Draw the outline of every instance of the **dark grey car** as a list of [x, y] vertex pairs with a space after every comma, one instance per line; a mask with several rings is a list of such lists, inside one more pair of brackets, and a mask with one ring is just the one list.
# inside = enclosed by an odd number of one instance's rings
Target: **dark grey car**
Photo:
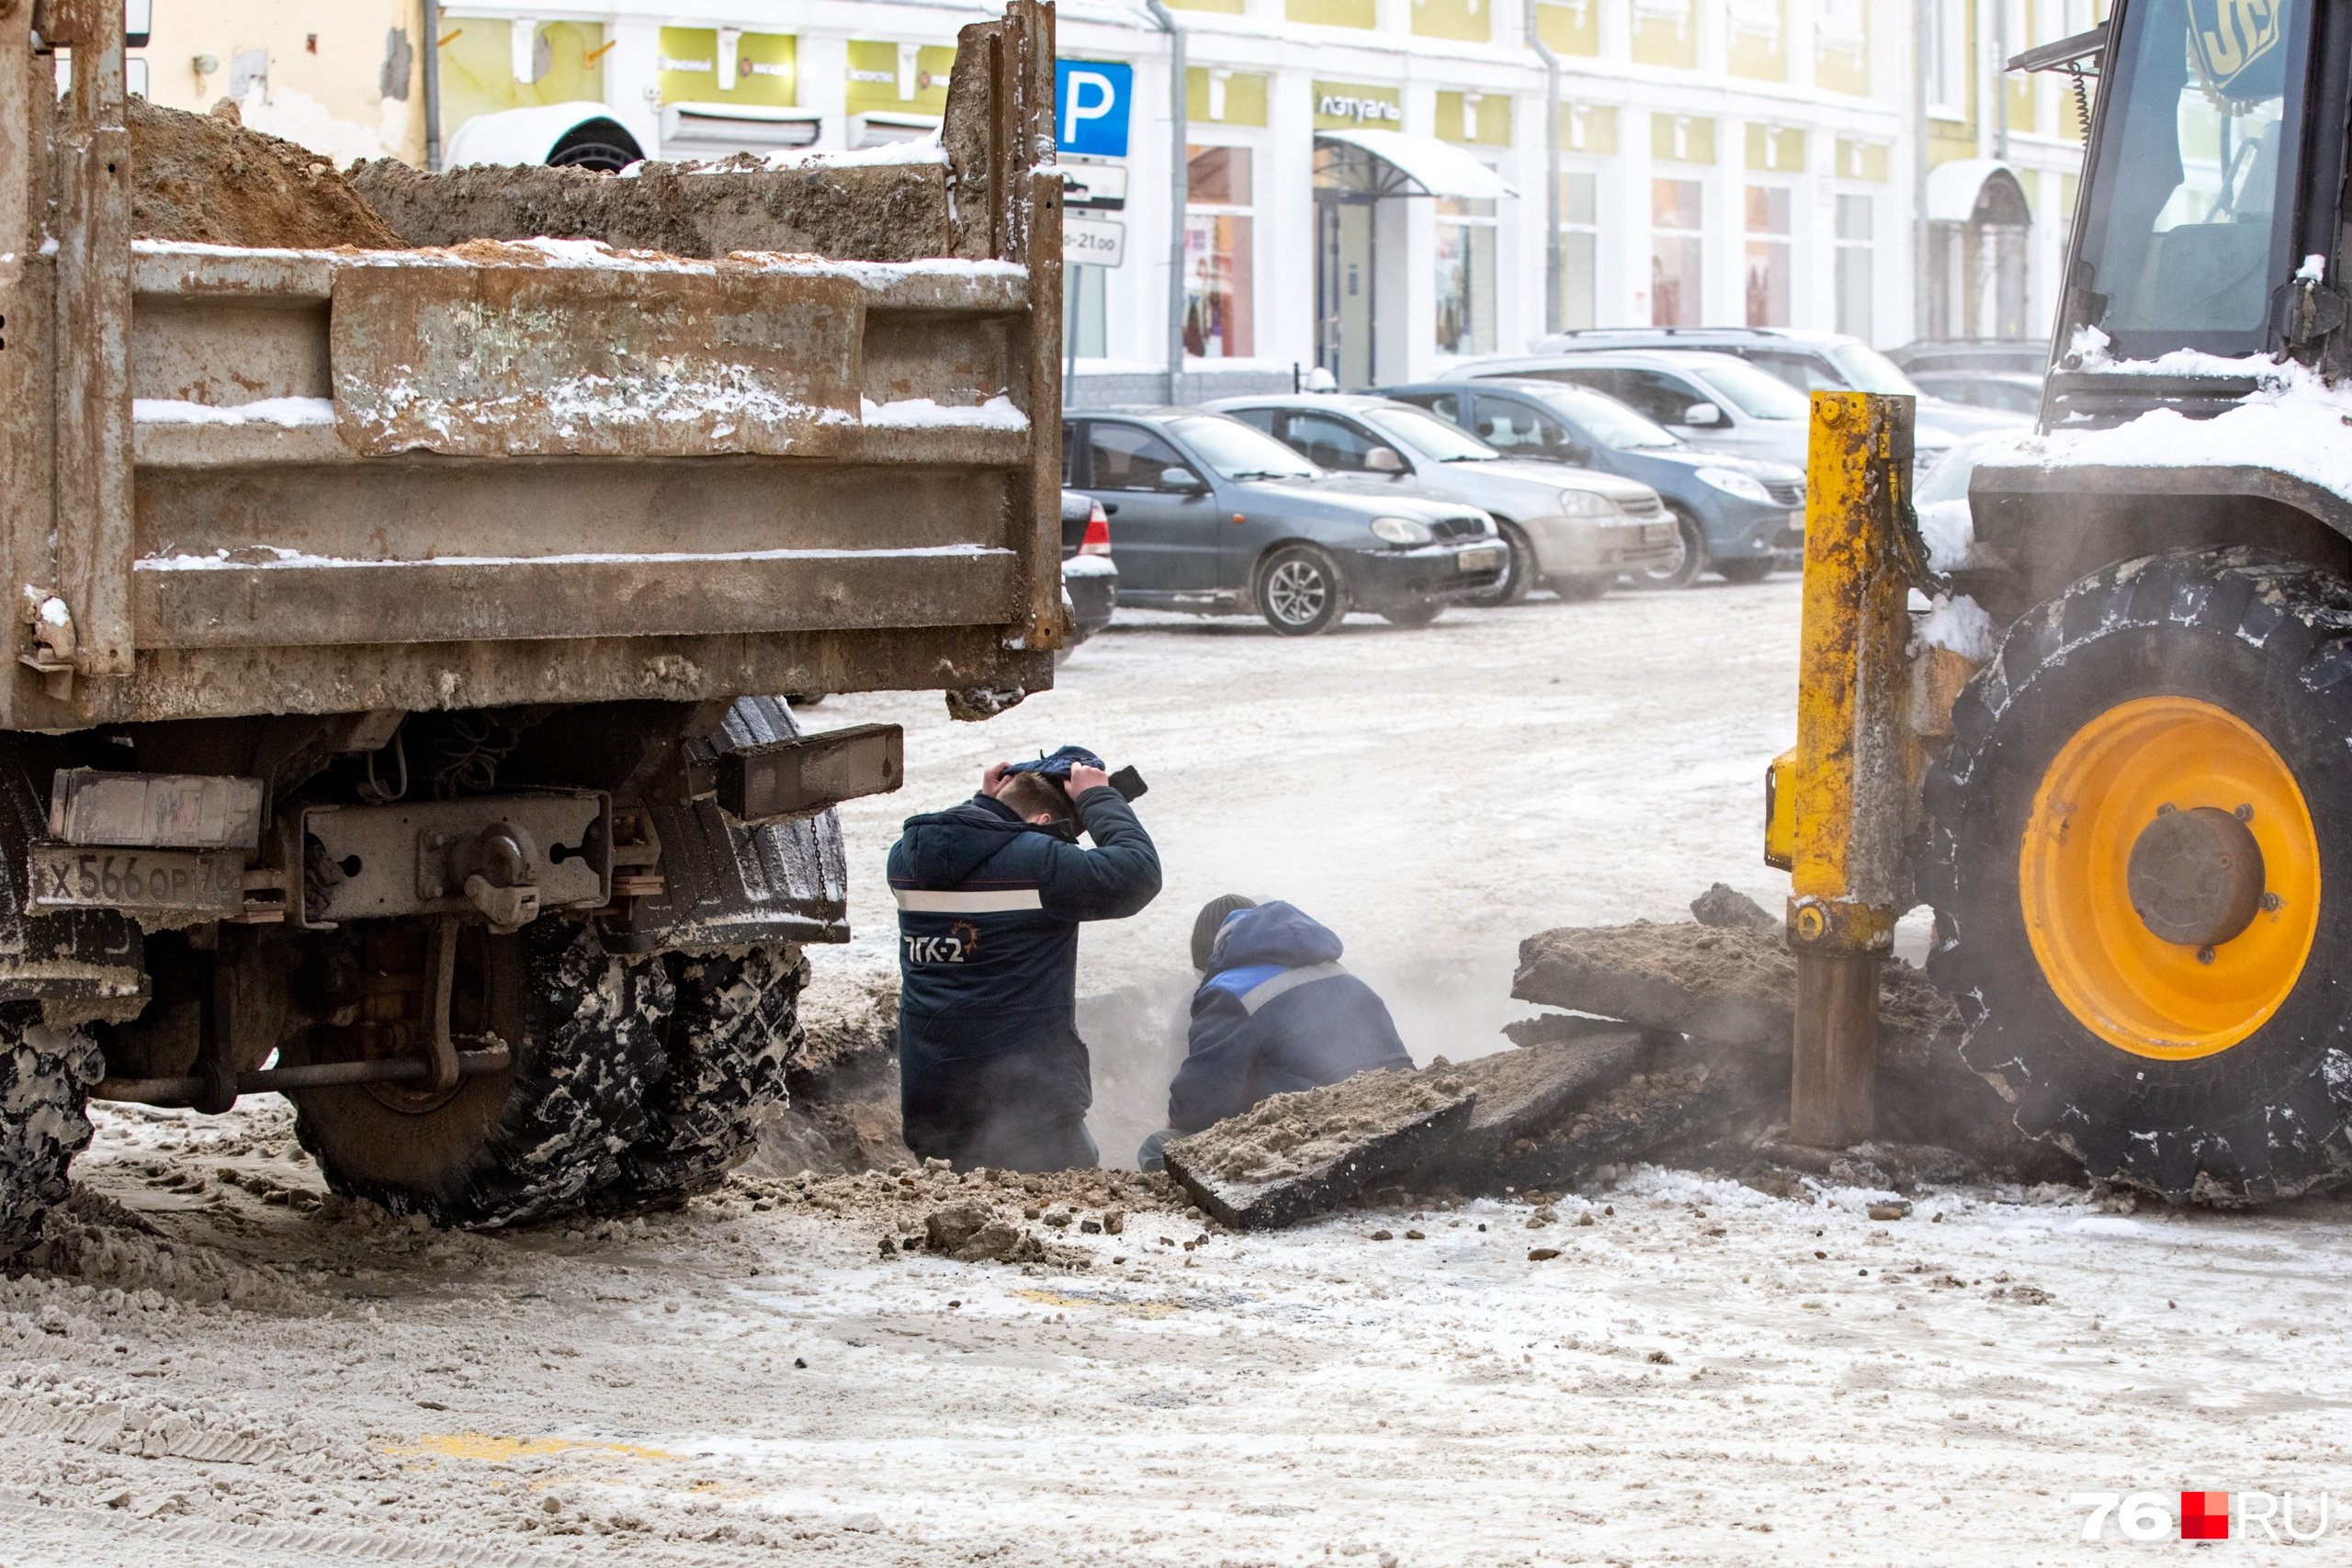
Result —
[[1258, 613], [1285, 636], [1330, 630], [1352, 607], [1372, 611], [1400, 626], [1426, 626], [1449, 604], [1492, 587], [1501, 578], [1507, 557], [1490, 517], [1476, 508], [1387, 485], [1334, 477], [1242, 421], [1195, 408], [1123, 408], [1075, 414], [1064, 423], [1064, 484], [1100, 502], [1108, 514], [1122, 606], [1166, 608], [1207, 615]]

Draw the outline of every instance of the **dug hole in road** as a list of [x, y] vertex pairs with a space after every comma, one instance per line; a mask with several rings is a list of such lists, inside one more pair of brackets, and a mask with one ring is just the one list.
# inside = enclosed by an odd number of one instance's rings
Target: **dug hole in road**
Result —
[[[2248, 1213], [2105, 1212], [2081, 1189], [1921, 1188], [1904, 1219], [1870, 1220], [1870, 1193], [1823, 1181], [1785, 1199], [1690, 1173], [1642, 1167], [1552, 1201], [1352, 1211], [1278, 1234], [1225, 1235], [1130, 1171], [1058, 1177], [1027, 1190], [932, 1174], [741, 1178], [677, 1214], [464, 1235], [413, 1230], [327, 1198], [274, 1098], [216, 1120], [107, 1105], [45, 1263], [0, 1283], [0, 1562], [14, 1563], [967, 1563], [2065, 1562], [2090, 1555], [2072, 1494], [2194, 1488], [2346, 1494], [2346, 1208], [2324, 1201]], [[950, 725], [934, 696], [833, 698], [811, 723], [906, 722], [908, 788], [844, 808], [857, 943], [813, 954], [823, 990], [887, 964], [892, 919], [880, 866], [899, 818], [968, 793], [983, 763], [1076, 741], [1142, 770], [1169, 885], [1143, 917], [1085, 933], [1080, 982], [1103, 1093], [1095, 1126], [1114, 1161], [1156, 1122], [1193, 910], [1222, 891], [1288, 897], [1342, 932], [1351, 965], [1387, 994], [1418, 1061], [1498, 1048], [1517, 941], [1558, 924], [1670, 919], [1715, 879], [1777, 907], [1782, 889], [1758, 861], [1760, 767], [1793, 734], [1797, 582], [1451, 614], [1423, 632], [1359, 621], [1324, 639], [1281, 640], [1253, 624], [1128, 617], [1079, 651], [1050, 692], [982, 726]], [[967, 1262], [876, 1245], [973, 1196], [1039, 1211], [1027, 1262]], [[2232, 1542], [2244, 1561], [2325, 1562], [2343, 1521], [2316, 1547]]]

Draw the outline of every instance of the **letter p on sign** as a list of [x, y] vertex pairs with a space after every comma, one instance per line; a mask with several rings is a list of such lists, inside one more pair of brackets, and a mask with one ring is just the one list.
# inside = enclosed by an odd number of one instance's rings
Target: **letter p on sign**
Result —
[[1129, 109], [1133, 67], [1124, 63], [1061, 61], [1057, 62], [1057, 145], [1059, 152], [1091, 156], [1122, 157], [1127, 154]]

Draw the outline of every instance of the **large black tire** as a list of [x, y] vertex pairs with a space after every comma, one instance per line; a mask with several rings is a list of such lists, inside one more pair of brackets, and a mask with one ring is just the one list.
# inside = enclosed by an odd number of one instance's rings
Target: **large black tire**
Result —
[[1677, 525], [1679, 554], [1668, 564], [1632, 574], [1628, 581], [1639, 587], [1667, 590], [1688, 588], [1712, 564], [1703, 530], [1696, 516], [1676, 502], [1666, 503]]
[[39, 1242], [46, 1214], [68, 1197], [70, 1162], [89, 1142], [93, 1132], [85, 1111], [85, 1094], [105, 1074], [100, 1047], [84, 1033], [44, 1027], [38, 1003], [19, 1002], [0, 1006], [0, 1263], [11, 1258]]
[[[2083, 1161], [2088, 1174], [2180, 1200], [2235, 1201], [2309, 1192], [2351, 1179], [2352, 1067], [2342, 1044], [2352, 1007], [2352, 586], [2334, 575], [2245, 550], [2200, 550], [2154, 557], [2103, 570], [2021, 617], [1954, 708], [1955, 745], [1927, 783], [1931, 828], [1918, 890], [1939, 913], [1929, 976], [1955, 998], [1969, 1030], [1963, 1058], [2012, 1100], [2020, 1131], [2051, 1139]], [[2203, 1056], [2169, 1058], [2112, 1044], [2065, 1004], [2037, 958], [2021, 898], [2020, 845], [2046, 774], [2072, 740], [2120, 705], [2150, 698], [2188, 698], [2220, 709], [2267, 743], [2306, 804], [2318, 851], [2316, 922], [2307, 959], [2279, 967], [2282, 999], [2244, 1039]], [[2199, 801], [2183, 790], [2178, 808], [2229, 803]], [[2096, 808], [2068, 798], [2069, 814]]]
[[1347, 586], [1330, 554], [1311, 545], [1291, 545], [1272, 552], [1260, 567], [1255, 588], [1257, 603], [1265, 620], [1281, 635], [1302, 637], [1320, 634], [1337, 628], [1347, 614], [1351, 604]]
[[1532, 543], [1517, 524], [1498, 520], [1498, 531], [1506, 551], [1504, 575], [1494, 586], [1466, 599], [1465, 603], [1483, 607], [1507, 606], [1523, 602], [1534, 583], [1539, 567]]
[[673, 1207], [718, 1185], [753, 1149], [762, 1111], [786, 1102], [786, 1070], [797, 1058], [803, 1043], [797, 1001], [808, 976], [806, 962], [794, 948], [756, 946], [712, 955], [672, 954], [668, 960], [675, 989], [662, 1075], [645, 1098], [645, 1134], [621, 1156], [619, 1179], [591, 1200], [598, 1212], [623, 1213]]
[[[510, 937], [492, 937], [474, 927], [461, 948], [459, 1016], [473, 995], [481, 998], [468, 1023], [499, 1035], [514, 1053], [509, 1069], [468, 1078], [447, 1099], [411, 1094], [404, 1086], [311, 1090], [296, 1093], [298, 1136], [338, 1193], [370, 1199], [396, 1214], [422, 1213], [437, 1225], [486, 1227], [522, 1223], [572, 1210], [621, 1178], [621, 1156], [646, 1135], [645, 1097], [662, 1070], [662, 1033], [673, 999], [671, 981], [659, 961], [626, 962], [605, 952], [593, 929], [547, 915]], [[319, 1029], [288, 1055], [290, 1059], [330, 1060], [345, 1054], [332, 1032]]]

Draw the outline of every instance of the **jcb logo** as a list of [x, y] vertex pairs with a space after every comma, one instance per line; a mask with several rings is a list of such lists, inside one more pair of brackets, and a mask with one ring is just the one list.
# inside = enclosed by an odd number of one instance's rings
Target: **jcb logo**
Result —
[[2241, 82], [2256, 63], [2264, 61], [2279, 42], [2281, 19], [2277, 0], [2190, 0], [2190, 39], [2208, 85], [2217, 95], [2248, 101], [2276, 95], [2281, 84], [2267, 80], [2277, 73], [2265, 73], [2262, 87]]

